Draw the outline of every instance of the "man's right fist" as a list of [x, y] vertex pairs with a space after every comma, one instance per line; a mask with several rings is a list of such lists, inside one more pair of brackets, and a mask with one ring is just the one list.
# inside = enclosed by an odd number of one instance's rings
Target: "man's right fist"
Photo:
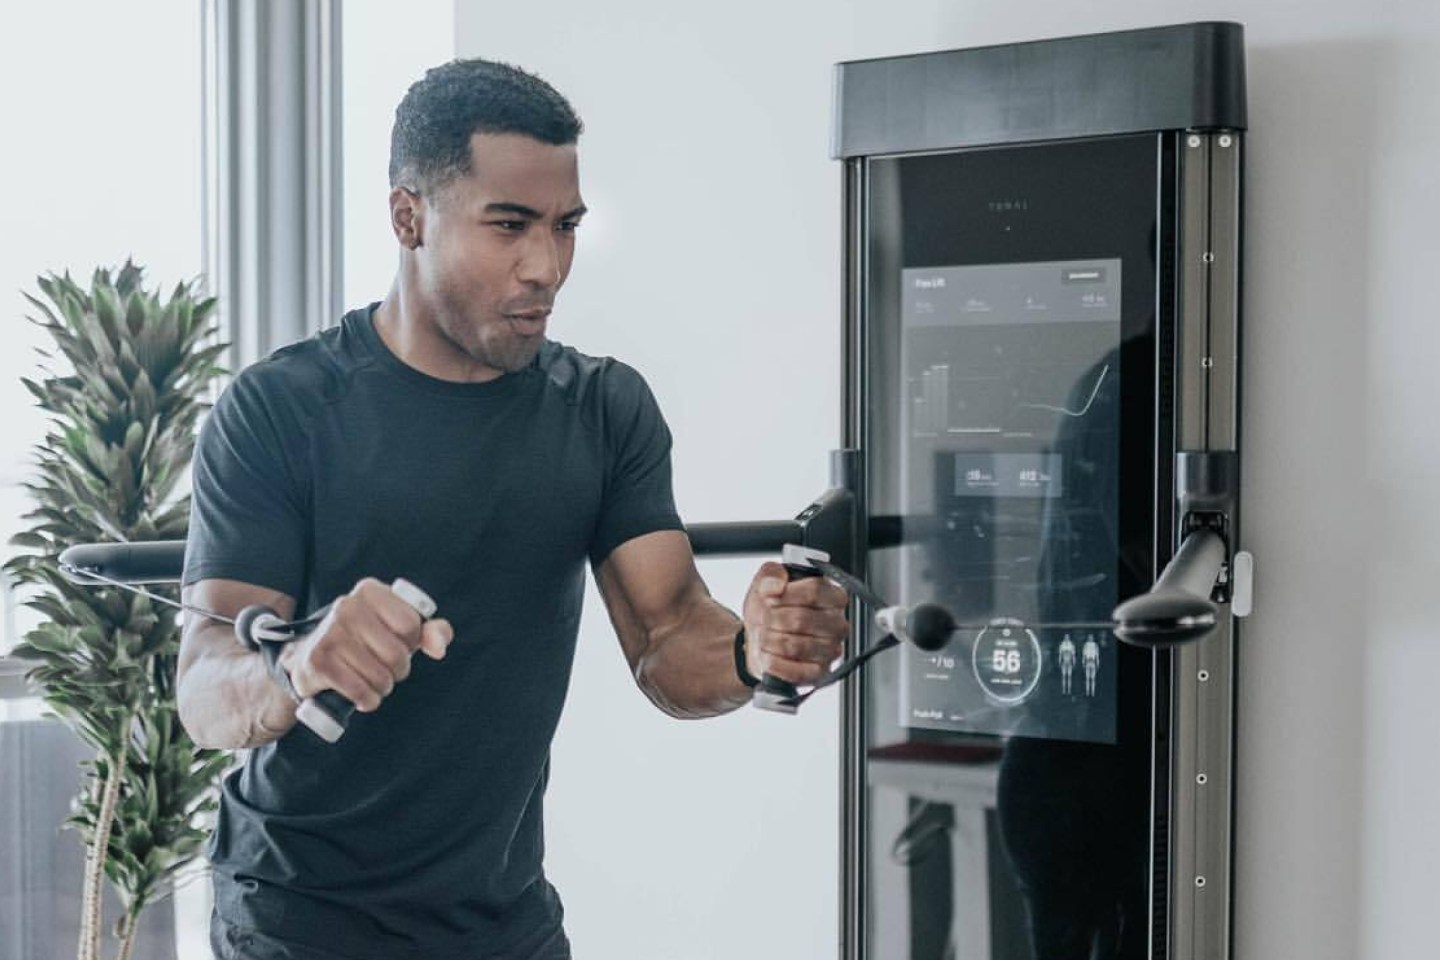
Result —
[[370, 577], [360, 580], [350, 592], [333, 603], [318, 627], [302, 638], [287, 645], [280, 658], [300, 698], [308, 698], [328, 688], [341, 694], [363, 712], [373, 711], [410, 672], [410, 657], [418, 648], [434, 659], [441, 659], [453, 637], [453, 627], [443, 618], [424, 620], [416, 609], [386, 584]]

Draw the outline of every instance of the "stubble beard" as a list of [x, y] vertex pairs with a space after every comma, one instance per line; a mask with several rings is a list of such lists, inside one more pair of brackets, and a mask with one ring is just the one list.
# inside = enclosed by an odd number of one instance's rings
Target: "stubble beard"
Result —
[[513, 331], [508, 321], [502, 316], [491, 318], [477, 329], [462, 322], [458, 325], [442, 323], [442, 331], [448, 340], [472, 360], [502, 374], [514, 373], [524, 369], [532, 363], [544, 341], [544, 336], [524, 337]]

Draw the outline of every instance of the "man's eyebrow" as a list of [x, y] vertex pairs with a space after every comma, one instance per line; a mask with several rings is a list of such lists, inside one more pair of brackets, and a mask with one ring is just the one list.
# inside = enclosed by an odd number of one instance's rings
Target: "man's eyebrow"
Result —
[[[529, 219], [540, 219], [544, 216], [540, 211], [522, 204], [511, 202], [493, 202], [485, 205], [484, 212], [488, 214], [506, 213], [523, 217]], [[570, 220], [579, 218], [588, 212], [588, 208], [582, 205], [561, 215], [561, 220]]]
[[508, 213], [532, 219], [539, 219], [542, 215], [539, 211], [519, 203], [507, 202], [493, 202], [486, 205], [484, 209], [484, 213]]

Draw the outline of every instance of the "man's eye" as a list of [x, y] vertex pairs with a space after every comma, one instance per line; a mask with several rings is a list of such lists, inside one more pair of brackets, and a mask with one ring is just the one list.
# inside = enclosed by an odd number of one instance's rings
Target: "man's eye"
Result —
[[503, 220], [499, 221], [491, 221], [492, 225], [499, 227], [502, 230], [509, 232], [521, 232], [526, 228], [527, 222], [523, 220]]
[[562, 232], [571, 233], [575, 232], [580, 226], [580, 220], [574, 220], [570, 221], [562, 221], [556, 228]]

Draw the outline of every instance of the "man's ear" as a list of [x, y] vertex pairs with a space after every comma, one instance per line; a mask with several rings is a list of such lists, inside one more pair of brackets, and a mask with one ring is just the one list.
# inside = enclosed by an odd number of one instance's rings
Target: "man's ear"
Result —
[[402, 186], [396, 186], [391, 189], [389, 196], [390, 217], [392, 230], [403, 249], [414, 250], [423, 244], [424, 212], [424, 204], [420, 195]]

